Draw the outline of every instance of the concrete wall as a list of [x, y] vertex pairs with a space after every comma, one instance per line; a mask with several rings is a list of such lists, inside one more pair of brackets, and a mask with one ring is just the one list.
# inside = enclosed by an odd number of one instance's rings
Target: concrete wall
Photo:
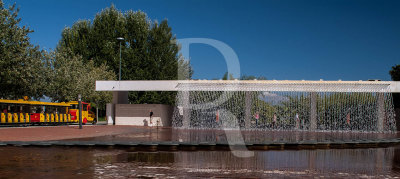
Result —
[[149, 120], [150, 120], [149, 115], [151, 109], [153, 113], [153, 126], [156, 126], [156, 121], [159, 120], [159, 126], [171, 126], [172, 123], [173, 107], [168, 105], [158, 104], [115, 104], [115, 117], [116, 115], [115, 125], [131, 125], [146, 126], [150, 125]]

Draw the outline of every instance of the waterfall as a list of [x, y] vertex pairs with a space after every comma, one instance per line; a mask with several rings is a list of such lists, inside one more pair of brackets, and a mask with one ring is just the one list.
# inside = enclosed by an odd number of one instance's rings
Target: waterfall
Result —
[[260, 130], [337, 131], [380, 132], [391, 132], [396, 131], [392, 94], [386, 90], [388, 85], [377, 85], [365, 84], [365, 85], [321, 83], [282, 84], [255, 82], [245, 84], [205, 83], [180, 84], [176, 102], [176, 107], [173, 114], [173, 127], [178, 128], [205, 129], [223, 129]]

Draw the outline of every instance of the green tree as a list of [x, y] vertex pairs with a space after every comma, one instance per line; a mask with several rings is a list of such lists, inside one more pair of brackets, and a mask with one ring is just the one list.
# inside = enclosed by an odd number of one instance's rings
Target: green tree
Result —
[[233, 74], [227, 72], [223, 75], [222, 80], [234, 80], [235, 79], [233, 75]]
[[24, 96], [29, 96], [37, 99], [42, 97], [46, 93], [47, 79], [47, 63], [38, 47], [31, 44], [29, 40], [28, 33], [34, 32], [28, 28], [18, 26], [21, 20], [18, 16], [19, 9], [17, 9], [15, 4], [7, 8], [3, 7], [5, 6], [2, 0], [0, 0], [0, 80], [0, 98], [14, 99], [21, 98]]
[[240, 79], [241, 80], [267, 80], [267, 78], [263, 76], [255, 77], [257, 76], [249, 75], [242, 75]]
[[392, 68], [389, 72], [389, 74], [390, 74], [393, 81], [400, 81], [400, 65], [394, 65], [396, 66], [392, 66]]
[[[190, 68], [189, 63], [183, 60], [178, 53], [180, 48], [166, 19], [160, 22], [150, 20], [144, 12], [138, 11], [128, 11], [124, 13], [112, 6], [99, 12], [92, 21], [86, 20], [76, 22], [72, 27], [68, 27], [63, 30], [61, 39], [56, 50], [70, 49], [72, 54], [82, 56], [83, 62], [93, 61], [96, 66], [106, 64], [117, 76], [119, 72], [119, 58], [120, 42], [115, 39], [122, 36], [125, 40], [121, 43], [122, 49], [122, 72], [121, 76], [122, 80], [176, 80], [180, 76], [190, 77], [192, 73], [192, 69], [184, 70], [178, 70]], [[128, 97], [132, 103], [155, 103], [174, 104], [176, 93], [166, 92], [131, 92]], [[178, 71], [182, 73], [186, 71], [186, 74], [178, 75]]]
[[82, 100], [94, 103], [102, 109], [104, 108], [105, 104], [111, 101], [112, 96], [110, 92], [103, 92], [95, 91], [95, 80], [111, 80], [115, 79], [115, 75], [112, 71], [108, 70], [106, 65], [95, 66], [93, 61], [84, 62], [81, 56], [77, 55], [72, 55], [70, 51], [57, 51], [51, 53], [48, 58], [52, 61], [51, 79], [51, 83], [48, 87], [49, 91], [47, 95], [52, 98], [53, 101], [76, 101], [78, 94], [82, 94]]
[[[240, 78], [240, 80], [267, 80], [267, 78], [263, 76], [255, 77], [257, 76], [251, 75], [242, 75]], [[233, 74], [227, 72], [223, 75], [222, 80], [233, 80], [236, 78], [233, 75]]]
[[190, 64], [190, 61], [185, 60], [183, 56], [180, 53], [178, 63], [178, 80], [185, 80], [192, 79], [192, 76], [194, 72]]
[[[392, 68], [389, 72], [389, 74], [390, 74], [393, 81], [400, 81], [400, 65], [394, 65], [396, 66], [392, 66]], [[393, 93], [393, 100], [395, 108], [400, 108], [400, 93]], [[397, 111], [400, 111], [400, 110], [397, 109]], [[400, 125], [397, 126], [400, 127]], [[398, 116], [397, 118], [399, 118]]]

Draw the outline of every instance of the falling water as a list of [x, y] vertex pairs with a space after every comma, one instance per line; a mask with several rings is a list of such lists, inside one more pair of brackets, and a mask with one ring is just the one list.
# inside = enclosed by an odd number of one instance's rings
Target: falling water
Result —
[[[237, 87], [237, 91], [212, 91], [206, 87], [191, 85], [189, 91], [187, 86], [177, 93], [177, 107], [174, 112], [173, 121], [173, 126], [179, 128], [193, 128], [206, 129], [231, 128], [251, 130], [286, 130], [329, 131], [348, 131], [371, 132], [387, 132], [396, 131], [392, 94], [386, 91], [379, 89], [373, 89], [367, 85], [361, 90], [354, 92], [348, 90], [344, 92], [337, 91], [331, 92], [325, 89], [324, 85], [319, 84], [314, 86], [310, 85], [306, 88], [318, 90], [312, 91], [308, 90], [302, 91], [274, 86], [267, 86], [260, 89], [249, 91], [241, 91], [241, 86]], [[375, 88], [380, 88], [384, 89], [384, 87], [372, 86]]]

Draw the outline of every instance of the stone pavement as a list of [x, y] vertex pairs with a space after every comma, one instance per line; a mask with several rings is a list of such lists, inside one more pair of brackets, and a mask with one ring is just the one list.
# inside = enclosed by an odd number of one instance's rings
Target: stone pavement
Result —
[[75, 125], [70, 126], [42, 126], [20, 127], [14, 127], [0, 128], [0, 141], [43, 141], [60, 140], [73, 139], [93, 137], [107, 136], [112, 135], [125, 134], [129, 133], [132, 134], [145, 131], [145, 128], [128, 126], [115, 126], [97, 125], [93, 126], [91, 125], [87, 125], [83, 126], [83, 129], [79, 129], [79, 126]]

